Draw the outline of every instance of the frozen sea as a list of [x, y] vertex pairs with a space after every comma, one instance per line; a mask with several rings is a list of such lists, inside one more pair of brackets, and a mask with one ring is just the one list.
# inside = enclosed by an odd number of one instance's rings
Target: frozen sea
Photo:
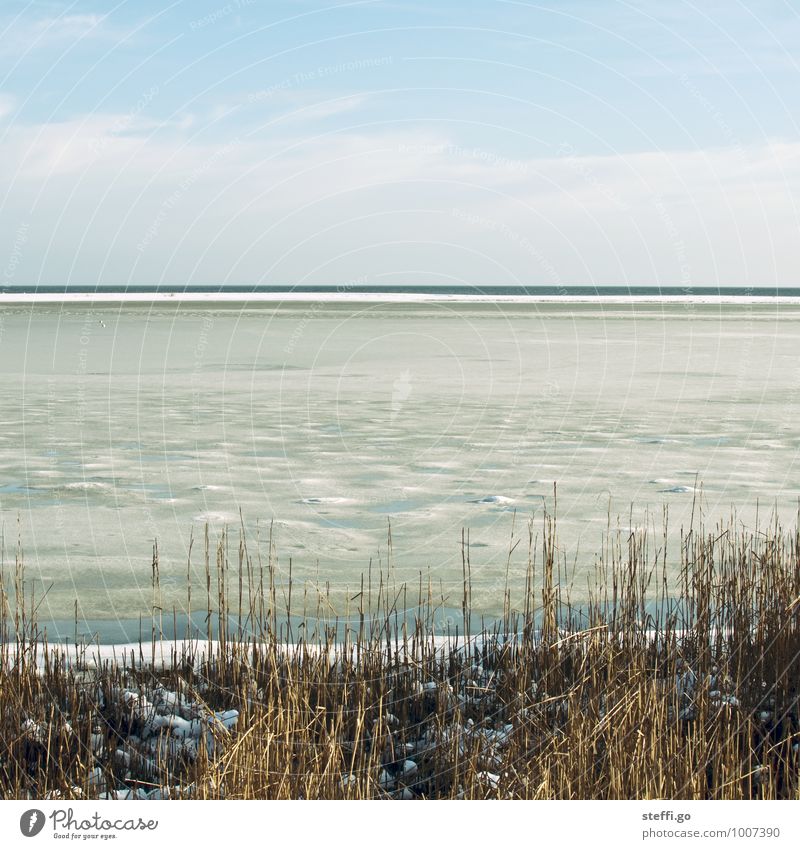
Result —
[[266, 558], [270, 524], [280, 573], [285, 578], [291, 557], [294, 580], [314, 598], [315, 588], [329, 586], [333, 605], [341, 614], [370, 564], [386, 567], [389, 524], [395, 580], [418, 586], [421, 575], [458, 606], [462, 579], [461, 529], [469, 529], [474, 607], [489, 614], [501, 609], [512, 529], [523, 538], [510, 559], [510, 581], [521, 586], [527, 559], [527, 522], [532, 516], [537, 532], [557, 482], [559, 535], [579, 598], [609, 518], [625, 528], [648, 520], [659, 528], [665, 506], [674, 532], [688, 523], [693, 504], [712, 522], [736, 512], [746, 524], [776, 508], [784, 521], [793, 522], [800, 493], [800, 305], [791, 301], [725, 303], [592, 301], [510, 302], [328, 300], [309, 294], [296, 301], [91, 303], [65, 300], [35, 304], [0, 303], [0, 497], [7, 578], [19, 538], [41, 618], [70, 619], [76, 599], [82, 617], [129, 621], [151, 610], [151, 551], [157, 538], [165, 606], [184, 604], [189, 536], [195, 534], [193, 569], [201, 586], [203, 531], [207, 523], [212, 539], [230, 525], [234, 560], [240, 515], [250, 537], [250, 552]]

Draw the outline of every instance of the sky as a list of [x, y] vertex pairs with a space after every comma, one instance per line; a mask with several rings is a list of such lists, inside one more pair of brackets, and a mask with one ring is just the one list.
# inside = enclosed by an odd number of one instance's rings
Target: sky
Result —
[[506, 0], [317, 2], [313, 0], [228, 0], [28, 2], [5, 0], [0, 5], [0, 287], [45, 284], [330, 284], [772, 286], [800, 286], [800, 85], [800, 5], [794, 0], [568, 0], [546, 3]]

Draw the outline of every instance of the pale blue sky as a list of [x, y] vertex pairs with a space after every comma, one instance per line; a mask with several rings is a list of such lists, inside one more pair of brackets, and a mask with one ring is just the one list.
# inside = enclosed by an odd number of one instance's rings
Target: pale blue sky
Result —
[[775, 0], [500, 2], [267, 2], [263, 0], [203, 0], [199, 2], [4, 2], [0, 7], [0, 260], [4, 269], [0, 285], [47, 283], [317, 283], [321, 282], [526, 284], [799, 285], [800, 113], [800, 13], [797, 3]]

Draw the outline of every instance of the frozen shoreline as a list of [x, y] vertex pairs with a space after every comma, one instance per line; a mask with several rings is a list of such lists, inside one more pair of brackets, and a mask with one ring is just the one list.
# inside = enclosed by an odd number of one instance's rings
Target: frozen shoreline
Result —
[[[97, 669], [108, 663], [137, 668], [171, 669], [188, 659], [199, 665], [220, 656], [220, 652], [248, 651], [257, 646], [264, 650], [271, 650], [274, 645], [266, 641], [228, 639], [224, 644], [216, 639], [184, 638], [175, 640], [163, 640], [121, 643], [51, 644], [39, 651], [36, 658], [37, 666], [43, 669], [46, 661], [57, 662], [63, 667], [74, 665], [78, 668]], [[273, 647], [284, 657], [314, 656], [327, 652], [332, 663], [355, 653], [354, 643], [335, 642], [325, 646], [316, 641], [290, 643], [282, 642]], [[475, 634], [466, 639], [462, 636], [430, 636], [425, 645], [438, 653], [480, 648], [486, 643], [489, 634]], [[5, 657], [12, 664], [17, 658], [16, 643], [0, 641], [0, 661]], [[407, 644], [400, 637], [391, 641], [392, 652], [400, 651], [411, 659], [414, 655], [411, 650], [411, 639]], [[520, 636], [509, 634], [506, 639]], [[422, 651], [419, 644], [414, 651]]]
[[791, 296], [673, 295], [534, 295], [425, 293], [365, 292], [198, 292], [152, 293], [146, 292], [0, 293], [0, 305], [83, 304], [97, 305], [102, 304], [252, 304], [279, 305], [285, 303], [312, 304], [424, 304], [431, 303], [541, 305], [579, 304], [602, 305], [664, 305], [735, 306], [771, 305], [778, 306], [800, 306], [800, 297]]
[[[211, 798], [226, 798], [225, 782], [212, 779], [248, 735], [258, 733], [274, 690], [258, 686], [258, 660], [247, 658], [254, 645], [243, 644], [232, 654], [219, 642], [181, 641], [94, 647], [72, 668], [78, 677], [67, 679], [83, 693], [82, 707], [44, 717], [41, 711], [16, 711], [15, 730], [29, 751], [49, 762], [55, 749], [70, 789], [34, 787], [27, 798], [95, 798], [113, 800], [153, 800], [202, 798], [211, 790]], [[510, 787], [518, 738], [533, 726], [559, 740], [576, 706], [573, 690], [550, 695], [535, 678], [510, 704], [504, 692], [507, 671], [514, 673], [514, 654], [503, 652], [504, 644], [484, 634], [485, 639], [431, 638], [406, 653], [398, 667], [396, 659], [386, 667], [387, 702], [365, 712], [364, 747], [379, 752], [380, 761], [365, 769], [347, 748], [356, 737], [344, 737], [343, 750], [350, 753], [332, 773], [333, 786], [326, 791], [334, 797], [399, 799], [437, 798], [437, 778], [456, 770], [458, 762], [470, 761], [473, 784], [461, 778], [441, 798], [512, 798]], [[735, 694], [735, 687], [714, 664], [707, 674], [680, 661], [673, 670], [654, 679], [656, 691], [664, 695], [668, 716], [682, 728], [697, 719], [700, 702], [709, 705], [713, 715], [741, 720], [748, 714]], [[347, 685], [337, 674], [358, 659], [353, 645], [346, 656], [336, 648], [299, 645], [275, 645], [277, 666], [321, 675], [326, 687]], [[244, 687], [235, 693], [211, 680], [224, 673], [227, 657], [231, 669], [245, 670]], [[615, 727], [619, 711], [606, 705], [602, 696], [594, 702], [600, 730]], [[196, 680], [170, 662], [176, 649], [192, 652]], [[469, 647], [487, 650], [465, 653], [457, 671], [448, 662], [447, 651]], [[81, 749], [81, 771], [70, 771], [69, 753], [77, 742]], [[328, 652], [328, 663], [316, 664], [317, 651]], [[277, 677], [285, 688], [296, 678]], [[215, 704], [221, 692], [227, 694], [223, 704]], [[759, 714], [766, 723], [774, 712]], [[90, 735], [86, 733], [87, 716], [92, 722]]]
[[[100, 669], [106, 664], [120, 664], [128, 668], [172, 669], [190, 659], [196, 667], [220, 655], [252, 650], [255, 646], [265, 651], [274, 649], [285, 658], [327, 654], [331, 664], [345, 659], [354, 660], [355, 644], [353, 634], [348, 641], [337, 640], [327, 644], [317, 640], [272, 643], [264, 640], [230, 638], [223, 643], [216, 639], [193, 638], [159, 639], [152, 641], [109, 643], [50, 644], [37, 654], [37, 666], [43, 669], [46, 661], [59, 663], [62, 667], [74, 666], [85, 669]], [[493, 643], [512, 645], [523, 637], [522, 632], [496, 632], [489, 629], [465, 637], [459, 634], [443, 635], [429, 635], [422, 643], [396, 635], [391, 638], [391, 654], [400, 655], [413, 664], [424, 650], [443, 656], [450, 652], [465, 654], [481, 650]], [[604, 630], [606, 625], [573, 630], [559, 628], [556, 646], [588, 640], [594, 633]], [[665, 644], [668, 634], [660, 628], [649, 628], [640, 634], [648, 644]], [[13, 663], [17, 658], [16, 643], [0, 639], [0, 661], [4, 658]], [[729, 639], [733, 633], [728, 629], [713, 628], [709, 634], [710, 644], [720, 635]], [[679, 641], [692, 635], [692, 629], [676, 628], [669, 633]], [[539, 643], [538, 631], [532, 642]], [[384, 653], [387, 644], [382, 642]], [[617, 634], [618, 641], [623, 635]]]

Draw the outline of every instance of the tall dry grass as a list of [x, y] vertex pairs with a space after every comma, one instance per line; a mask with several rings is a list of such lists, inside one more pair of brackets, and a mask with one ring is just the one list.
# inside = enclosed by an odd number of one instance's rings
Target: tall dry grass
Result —
[[[747, 531], [733, 524], [684, 532], [674, 563], [666, 550], [666, 539], [647, 531], [609, 533], [597, 556], [587, 604], [571, 605], [553, 517], [545, 515], [542, 527], [530, 526], [523, 602], [513, 604], [508, 593], [502, 618], [466, 638], [462, 630], [477, 619], [471, 609], [471, 565], [465, 555], [461, 616], [448, 639], [433, 635], [437, 603], [430, 586], [395, 586], [390, 575], [374, 576], [354, 599], [355, 615], [351, 622], [324, 621], [324, 598], [308, 622], [290, 626], [292, 585], [278, 586], [273, 565], [251, 557], [243, 535], [232, 558], [229, 538], [204, 542], [205, 594], [186, 601], [205, 610], [207, 631], [201, 640], [174, 644], [169, 664], [158, 663], [164, 612], [159, 609], [158, 550], [153, 549], [153, 625], [131, 657], [94, 662], [92, 646], [53, 647], [36, 622], [36, 599], [28, 599], [21, 555], [2, 577], [0, 627], [4, 636], [0, 664], [0, 795], [5, 798], [73, 798], [107, 792], [151, 797], [333, 799], [341, 798], [722, 799], [800, 797], [798, 691], [800, 680], [800, 531], [778, 526]], [[198, 723], [191, 746], [178, 732], [181, 719]], [[240, 715], [229, 723], [221, 711], [236, 709]]]

